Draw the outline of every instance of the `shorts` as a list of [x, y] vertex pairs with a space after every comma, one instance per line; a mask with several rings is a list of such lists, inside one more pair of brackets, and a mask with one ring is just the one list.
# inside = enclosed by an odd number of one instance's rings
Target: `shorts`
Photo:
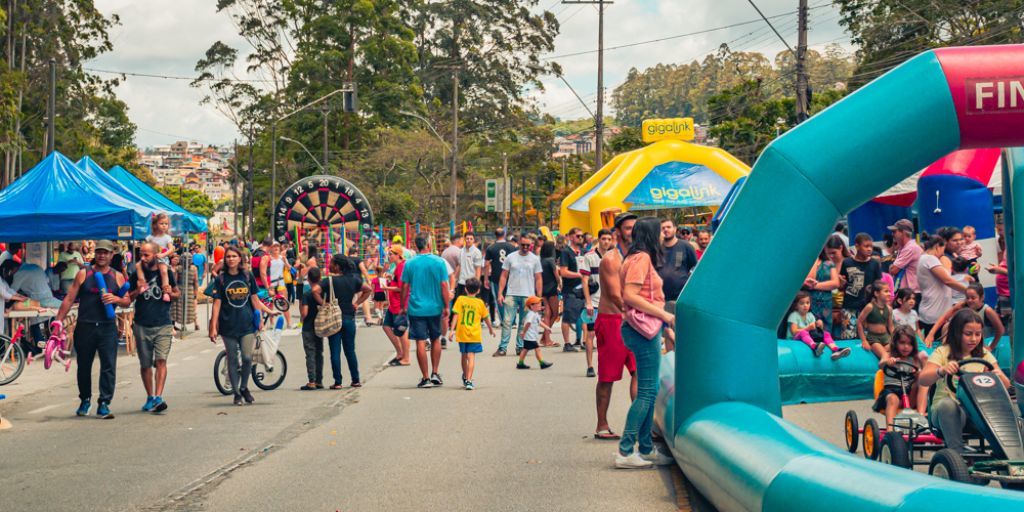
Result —
[[480, 353], [483, 351], [482, 342], [476, 342], [468, 343], [458, 342], [460, 353], [464, 354], [473, 353]]
[[598, 382], [603, 383], [617, 382], [622, 379], [622, 369], [625, 368], [631, 375], [636, 373], [636, 362], [634, 354], [625, 346], [621, 333], [622, 319], [621, 315], [598, 313], [595, 323], [595, 327], [598, 355], [597, 361], [598, 365]]
[[376, 302], [383, 302], [387, 301], [387, 297], [385, 292], [381, 291], [383, 292], [374, 292], [373, 299]]
[[409, 339], [417, 341], [432, 341], [441, 337], [441, 315], [429, 316], [426, 317], [409, 315]]
[[155, 361], [160, 360], [166, 361], [170, 352], [174, 330], [172, 325], [159, 326], [155, 327], [147, 327], [136, 324], [133, 327], [138, 357], [142, 368], [145, 369], [153, 368]]
[[887, 333], [875, 334], [876, 333], [865, 332], [865, 337], [870, 344], [878, 343], [884, 347], [888, 347], [891, 342], [891, 335]]
[[584, 300], [576, 297], [573, 293], [565, 293], [563, 296], [563, 309], [561, 321], [570, 325], [575, 325], [580, 316], [581, 312], [584, 308]]
[[538, 340], [529, 340], [523, 339], [523, 345], [522, 350], [527, 351], [534, 350], [539, 348]]
[[883, 412], [886, 407], [886, 403], [888, 395], [895, 395], [902, 401], [904, 394], [902, 388], [899, 386], [888, 385], [883, 388], [873, 406], [873, 410], [876, 412]]
[[400, 314], [392, 313], [389, 309], [385, 313], [384, 318], [382, 324], [383, 327], [388, 327], [393, 329], [397, 327], [398, 325], [396, 321]]

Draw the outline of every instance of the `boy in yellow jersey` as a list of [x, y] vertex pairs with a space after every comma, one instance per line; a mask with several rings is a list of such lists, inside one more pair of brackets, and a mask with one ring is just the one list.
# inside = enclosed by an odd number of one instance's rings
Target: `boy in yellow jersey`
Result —
[[483, 300], [477, 297], [481, 288], [481, 281], [474, 277], [466, 280], [465, 285], [466, 294], [459, 297], [455, 302], [453, 309], [453, 322], [456, 327], [455, 337], [460, 349], [463, 374], [463, 383], [466, 390], [474, 390], [473, 375], [475, 364], [475, 354], [482, 352], [482, 333], [481, 324], [484, 320], [492, 337], [495, 333], [491, 321], [488, 315], [488, 310]]

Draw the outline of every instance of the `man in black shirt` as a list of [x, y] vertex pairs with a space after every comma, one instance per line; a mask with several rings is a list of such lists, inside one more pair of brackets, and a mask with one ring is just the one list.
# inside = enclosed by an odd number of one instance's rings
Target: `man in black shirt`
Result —
[[[666, 299], [665, 310], [675, 315], [676, 301], [697, 262], [696, 252], [690, 244], [678, 238], [673, 220], [666, 218], [661, 222], [662, 245], [663, 257], [657, 270], [659, 275], [663, 280], [663, 291]], [[670, 349], [674, 346], [674, 329], [665, 328], [666, 347]]]
[[505, 290], [498, 290], [502, 271], [502, 266], [507, 255], [514, 253], [518, 249], [506, 240], [504, 228], [497, 228], [494, 233], [497, 240], [488, 246], [485, 252], [485, 263], [482, 275], [484, 287], [489, 290], [489, 294], [492, 299], [490, 306], [492, 310], [491, 315], [494, 316], [493, 308], [497, 310], [499, 321], [504, 322], [504, 309], [501, 304], [496, 304], [497, 298]]
[[[135, 308], [133, 329], [141, 368], [141, 375], [147, 395], [147, 400], [141, 411], [159, 413], [167, 410], [167, 404], [162, 398], [167, 375], [167, 360], [171, 347], [173, 335], [173, 326], [170, 309], [172, 303], [163, 301], [162, 297], [165, 293], [176, 299], [181, 294], [175, 284], [164, 285], [161, 289], [159, 265], [156, 256], [159, 252], [159, 247], [149, 241], [140, 247], [140, 262], [147, 287], [144, 291], [139, 289], [137, 280], [132, 279], [132, 296], [135, 300]], [[168, 268], [168, 282], [176, 283], [173, 272]]]
[[570, 331], [572, 326], [576, 326], [577, 332], [576, 345], [582, 346], [582, 324], [579, 325], [580, 315], [584, 305], [583, 299], [576, 295], [576, 289], [582, 285], [582, 274], [578, 271], [583, 265], [583, 259], [582, 246], [584, 242], [582, 230], [578, 228], [572, 228], [566, 236], [566, 248], [560, 253], [559, 266], [559, 274], [562, 278], [563, 313], [561, 320], [561, 328], [563, 336], [563, 351], [568, 352], [575, 352], [579, 349], [570, 340]]
[[860, 232], [855, 238], [854, 243], [855, 252], [853, 256], [844, 259], [839, 272], [841, 283], [844, 289], [842, 312], [842, 328], [839, 339], [854, 339], [858, 337], [857, 330], [857, 320], [861, 311], [871, 299], [867, 288], [875, 281], [881, 279], [882, 272], [880, 262], [872, 257], [873, 249], [873, 241], [870, 235]]

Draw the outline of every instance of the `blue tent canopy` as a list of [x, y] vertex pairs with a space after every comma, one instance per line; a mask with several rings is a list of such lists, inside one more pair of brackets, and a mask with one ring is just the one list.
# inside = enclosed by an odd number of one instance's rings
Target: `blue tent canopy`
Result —
[[64, 155], [54, 152], [0, 193], [0, 241], [29, 242], [90, 239], [141, 239], [149, 234], [149, 216], [154, 212], [150, 208], [136, 203], [105, 186], [83, 171]]
[[110, 175], [100, 166], [88, 156], [84, 156], [76, 162], [77, 166], [89, 175], [94, 178], [107, 188], [113, 191], [120, 196], [134, 203], [142, 205], [150, 209], [155, 213], [167, 213], [174, 228], [181, 230], [184, 214], [179, 212], [171, 211], [164, 211], [166, 209], [127, 187]]
[[208, 231], [207, 219], [199, 215], [189, 212], [120, 166], [114, 166], [109, 170], [109, 175], [124, 186], [139, 195], [148, 199], [150, 203], [155, 204], [169, 212], [179, 213], [183, 215], [181, 230], [191, 233], [199, 233]]

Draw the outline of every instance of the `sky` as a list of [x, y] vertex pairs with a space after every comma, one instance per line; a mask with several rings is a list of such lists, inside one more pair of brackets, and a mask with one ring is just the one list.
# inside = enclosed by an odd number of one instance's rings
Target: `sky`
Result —
[[[612, 91], [633, 67], [641, 70], [659, 63], [684, 63], [700, 58], [727, 42], [734, 51], [759, 51], [771, 57], [785, 49], [747, 0], [616, 0], [605, 8], [605, 46], [604, 73], [606, 105]], [[216, 13], [215, 0], [94, 0], [99, 11], [108, 16], [118, 14], [122, 23], [109, 31], [114, 50], [84, 65], [88, 69], [188, 77], [195, 76], [194, 65], [214, 42], [219, 40], [245, 53], [247, 47], [227, 15]], [[230, 144], [238, 135], [232, 124], [210, 105], [200, 105], [202, 91], [189, 86], [189, 80], [128, 76], [115, 92], [129, 106], [129, 117], [138, 127], [136, 142], [141, 148], [186, 139], [212, 144]], [[596, 102], [598, 13], [595, 5], [564, 5], [560, 0], [539, 0], [536, 11], [547, 9], [556, 15], [561, 25], [553, 53], [546, 55], [562, 65], [564, 77], [593, 111]], [[838, 24], [838, 10], [827, 0], [810, 0], [809, 46], [820, 49], [828, 42], [850, 48], [849, 38]], [[563, 119], [583, 118], [590, 115], [558, 77], [544, 77], [544, 91], [532, 90], [527, 93], [544, 111]], [[797, 0], [754, 0], [792, 47], [796, 45]], [[615, 46], [637, 44], [618, 50]], [[664, 41], [644, 43], [669, 37]]]

